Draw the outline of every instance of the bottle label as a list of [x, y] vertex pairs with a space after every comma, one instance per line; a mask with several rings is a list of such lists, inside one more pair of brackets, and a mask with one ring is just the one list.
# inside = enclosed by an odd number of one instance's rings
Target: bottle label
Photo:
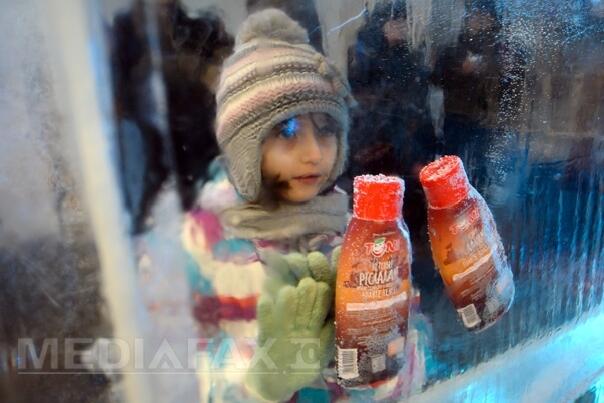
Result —
[[399, 253], [401, 249], [401, 239], [389, 239], [381, 234], [374, 234], [374, 241], [364, 243], [364, 255], [360, 257], [360, 263], [356, 266], [361, 268], [350, 272], [350, 277], [344, 283], [344, 287], [358, 289], [362, 294], [365, 299], [379, 299], [391, 297], [399, 294], [400, 288], [400, 281], [404, 276], [403, 269], [399, 257]]
[[483, 268], [484, 265], [490, 261], [491, 257], [491, 253], [487, 253], [487, 254], [471, 265], [463, 272], [454, 274], [452, 278], [454, 283], [455, 282], [462, 280], [468, 276], [472, 274], [476, 274], [479, 269]]
[[398, 231], [390, 231], [383, 233], [374, 233], [352, 253], [343, 250], [340, 262], [343, 277], [339, 283], [337, 317], [338, 372], [339, 378], [349, 382], [344, 386], [354, 386], [388, 378], [396, 374], [402, 364], [398, 361], [404, 348], [404, 336], [407, 326], [409, 289], [409, 256], [404, 239]]
[[356, 303], [346, 303], [346, 310], [349, 312], [360, 311], [364, 311], [384, 309], [392, 308], [396, 304], [405, 302], [407, 299], [407, 294], [404, 290], [397, 295], [392, 298], [382, 300], [366, 302]]
[[502, 278], [509, 270], [501, 242], [498, 237], [494, 223], [488, 211], [482, 216], [480, 205], [475, 202], [469, 202], [454, 214], [433, 219], [431, 231], [432, 248], [441, 249], [435, 256], [446, 284], [448, 292], [465, 327], [469, 329], [482, 328], [495, 320], [508, 306], [509, 302], [502, 292], [497, 291], [501, 288]]

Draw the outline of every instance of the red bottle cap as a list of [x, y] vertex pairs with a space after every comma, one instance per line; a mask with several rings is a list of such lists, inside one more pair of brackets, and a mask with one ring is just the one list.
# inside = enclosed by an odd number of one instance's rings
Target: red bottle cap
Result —
[[425, 166], [420, 172], [419, 177], [430, 207], [437, 208], [446, 208], [454, 205], [466, 198], [470, 188], [469, 182], [461, 160], [458, 156], [444, 156], [439, 159]]
[[395, 176], [379, 175], [365, 175], [354, 177], [354, 204], [353, 209], [355, 217], [368, 220], [390, 221], [400, 218], [402, 214], [403, 198], [405, 186], [403, 180]]

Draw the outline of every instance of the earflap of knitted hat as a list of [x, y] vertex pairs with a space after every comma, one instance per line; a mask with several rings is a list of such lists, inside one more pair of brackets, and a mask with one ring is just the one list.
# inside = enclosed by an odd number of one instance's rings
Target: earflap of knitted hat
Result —
[[284, 120], [300, 114], [321, 112], [329, 115], [337, 121], [342, 129], [338, 139], [338, 153], [335, 165], [325, 188], [331, 186], [344, 169], [347, 156], [348, 106], [353, 102], [348, 84], [340, 75], [336, 68], [320, 53], [308, 44], [307, 31], [280, 10], [267, 9], [249, 16], [242, 26], [236, 40], [235, 52], [225, 61], [216, 96], [217, 104], [216, 132], [218, 143], [226, 157], [228, 173], [232, 182], [242, 197], [249, 201], [256, 201], [261, 191], [261, 145], [271, 129]]

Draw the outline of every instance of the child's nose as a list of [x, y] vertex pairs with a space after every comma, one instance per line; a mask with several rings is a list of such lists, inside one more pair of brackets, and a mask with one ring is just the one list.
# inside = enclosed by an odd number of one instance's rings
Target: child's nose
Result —
[[322, 157], [322, 150], [320, 142], [315, 134], [314, 129], [308, 128], [303, 131], [300, 153], [302, 161], [306, 163], [313, 163], [315, 164], [321, 161]]

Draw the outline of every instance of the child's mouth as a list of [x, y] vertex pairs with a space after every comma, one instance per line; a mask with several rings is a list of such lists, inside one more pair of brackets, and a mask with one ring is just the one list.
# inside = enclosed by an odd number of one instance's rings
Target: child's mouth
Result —
[[303, 184], [308, 185], [313, 185], [317, 184], [320, 180], [321, 176], [319, 175], [306, 175], [302, 176], [294, 177], [293, 179]]

